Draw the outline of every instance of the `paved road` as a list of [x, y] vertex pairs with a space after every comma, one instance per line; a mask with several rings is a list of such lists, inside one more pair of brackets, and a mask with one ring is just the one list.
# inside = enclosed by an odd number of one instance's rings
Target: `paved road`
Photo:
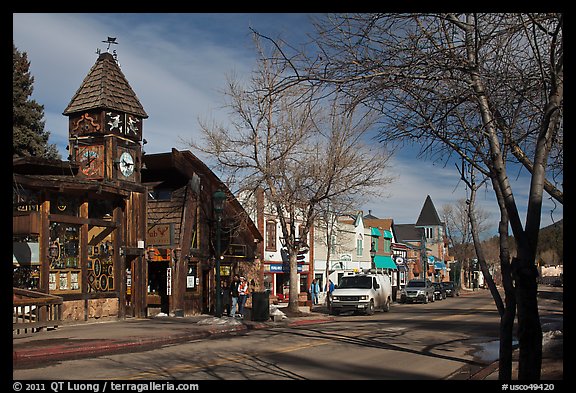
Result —
[[83, 379], [92, 380], [279, 380], [412, 379], [443, 379], [460, 375], [465, 379], [468, 373], [487, 365], [492, 359], [478, 359], [474, 355], [488, 343], [497, 339], [499, 317], [488, 291], [478, 291], [472, 294], [427, 304], [395, 304], [389, 313], [378, 312], [372, 316], [343, 315], [335, 317], [333, 323], [237, 332], [226, 336], [189, 342], [146, 351], [102, 356], [92, 359], [72, 360], [36, 368], [13, 370], [14, 380], [44, 379], [51, 380]]

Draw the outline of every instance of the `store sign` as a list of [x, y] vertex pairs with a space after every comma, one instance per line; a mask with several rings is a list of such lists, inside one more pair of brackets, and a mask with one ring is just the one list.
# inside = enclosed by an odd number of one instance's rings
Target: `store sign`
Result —
[[352, 255], [350, 254], [340, 254], [340, 261], [343, 262], [351, 262], [352, 260]]
[[147, 235], [148, 245], [171, 245], [171, 224], [157, 224], [148, 229]]
[[246, 245], [242, 244], [230, 244], [226, 251], [225, 251], [224, 255], [234, 257], [246, 257], [247, 254], [246, 249]]
[[[289, 271], [289, 267], [285, 265], [281, 264], [271, 264], [267, 265], [269, 267], [269, 271], [273, 273], [288, 273]], [[302, 272], [302, 264], [298, 264], [298, 272]]]

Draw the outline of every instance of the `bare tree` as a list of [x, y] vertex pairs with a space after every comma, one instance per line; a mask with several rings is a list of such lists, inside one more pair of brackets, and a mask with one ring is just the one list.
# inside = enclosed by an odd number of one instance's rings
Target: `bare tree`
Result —
[[[515, 285], [511, 288], [505, 283], [505, 289], [516, 293], [517, 307], [519, 348], [519, 379], [540, 379], [542, 333], [538, 314], [535, 257], [544, 189], [554, 199], [562, 204], [563, 122], [563, 14], [442, 14], [375, 14], [329, 15], [316, 22], [315, 51], [308, 48], [293, 54], [284, 53], [286, 64], [293, 69], [276, 87], [280, 91], [296, 84], [324, 90], [324, 94], [347, 95], [351, 108], [360, 105], [381, 112], [381, 140], [421, 144], [421, 155], [445, 162], [457, 156], [474, 166], [478, 173], [489, 179], [498, 201], [501, 215], [499, 230], [502, 247], [507, 240], [507, 224], [511, 227], [519, 254], [508, 267], [506, 250], [501, 248], [502, 273]], [[517, 168], [518, 164], [529, 172], [531, 181], [524, 225], [520, 216], [508, 172]]]
[[[469, 204], [469, 200], [465, 198], [462, 198], [457, 200], [455, 204], [447, 204], [442, 207], [442, 218], [445, 223], [449, 233], [450, 240], [452, 244], [464, 244], [472, 242], [472, 236], [470, 228], [470, 220], [468, 216]], [[490, 229], [487, 221], [491, 213], [475, 205], [473, 213], [476, 218], [479, 234], [480, 235]]]
[[[277, 52], [266, 55], [256, 39], [259, 64], [246, 87], [235, 79], [230, 79], [226, 93], [231, 116], [229, 125], [219, 125], [200, 122], [204, 139], [201, 143], [197, 141], [189, 141], [191, 147], [209, 155], [218, 161], [218, 169], [228, 177], [227, 182], [239, 192], [254, 192], [259, 188], [264, 190], [265, 198], [279, 219], [284, 246], [288, 252], [290, 268], [290, 291], [289, 310], [298, 311], [299, 282], [297, 272], [297, 257], [319, 211], [320, 204], [332, 200], [352, 202], [360, 200], [370, 194], [377, 195], [379, 189], [393, 180], [385, 175], [390, 155], [371, 144], [368, 135], [375, 119], [369, 111], [342, 111], [337, 98], [328, 102], [313, 100], [301, 101], [307, 91], [298, 85], [278, 92], [274, 90], [286, 71]], [[296, 231], [296, 223], [300, 224], [300, 232]]]
[[[453, 204], [447, 204], [443, 206], [441, 211], [442, 219], [446, 225], [449, 238], [452, 246], [450, 254], [454, 256], [456, 260], [460, 261], [461, 265], [464, 269], [460, 269], [460, 274], [466, 274], [466, 278], [471, 274], [469, 270], [471, 265], [471, 261], [476, 255], [474, 247], [472, 230], [469, 214], [473, 214], [475, 219], [478, 232], [478, 237], [489, 229], [487, 222], [490, 213], [474, 204], [470, 204], [471, 198], [462, 198], [458, 200]], [[457, 279], [459, 283], [463, 284], [463, 280]], [[473, 207], [472, 212], [468, 211]]]

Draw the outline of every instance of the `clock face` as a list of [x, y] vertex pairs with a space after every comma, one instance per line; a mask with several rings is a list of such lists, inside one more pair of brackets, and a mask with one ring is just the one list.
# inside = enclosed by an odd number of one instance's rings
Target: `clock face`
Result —
[[79, 150], [79, 155], [78, 159], [80, 164], [80, 169], [82, 173], [88, 177], [100, 177], [103, 175], [102, 146], [88, 146]]
[[134, 171], [134, 160], [132, 156], [129, 152], [123, 152], [121, 156], [120, 155], [120, 160], [119, 167], [121, 172], [125, 177], [129, 177]]

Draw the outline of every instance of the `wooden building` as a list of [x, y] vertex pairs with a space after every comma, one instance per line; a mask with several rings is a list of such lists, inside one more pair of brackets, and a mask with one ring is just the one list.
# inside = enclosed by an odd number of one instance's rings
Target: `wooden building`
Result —
[[[14, 256], [15, 284], [63, 297], [62, 317], [64, 321], [108, 317], [144, 316], [146, 312], [146, 294], [145, 290], [146, 268], [144, 254], [146, 235], [146, 187], [140, 184], [142, 124], [147, 115], [111, 53], [104, 53], [100, 55], [63, 113], [69, 118], [69, 161], [51, 161], [30, 157], [14, 158], [13, 163], [13, 221], [14, 247], [22, 252]], [[131, 293], [127, 296], [126, 271], [131, 271], [132, 279]]]
[[[241, 271], [255, 278], [258, 286], [263, 281], [255, 251], [261, 236], [230, 192], [206, 166], [189, 152], [173, 152], [147, 156], [143, 165], [143, 120], [148, 117], [113, 55], [102, 52], [63, 113], [69, 120], [69, 161], [49, 160], [32, 157], [14, 157], [13, 162], [13, 248], [14, 286], [62, 297], [61, 317], [63, 321], [85, 321], [104, 318], [147, 317], [157, 307], [175, 315], [212, 311], [214, 302], [214, 223], [212, 211], [212, 192], [220, 188], [229, 199], [222, 216], [223, 229], [228, 235], [221, 272]], [[164, 286], [166, 297], [162, 298], [151, 285]]]
[[220, 279], [230, 281], [231, 275], [236, 273], [246, 276], [249, 281], [254, 280], [254, 289], [262, 292], [263, 270], [257, 252], [258, 245], [262, 240], [262, 236], [244, 209], [224, 184], [205, 164], [189, 151], [180, 151], [173, 149], [168, 153], [144, 155], [145, 168], [142, 172], [142, 181], [148, 188], [147, 230], [148, 258], [148, 299], [149, 313], [161, 312], [171, 315], [189, 315], [214, 312], [215, 302], [215, 273], [217, 253], [216, 234], [216, 220], [213, 203], [213, 194], [220, 189], [227, 195], [221, 218], [220, 269]]

